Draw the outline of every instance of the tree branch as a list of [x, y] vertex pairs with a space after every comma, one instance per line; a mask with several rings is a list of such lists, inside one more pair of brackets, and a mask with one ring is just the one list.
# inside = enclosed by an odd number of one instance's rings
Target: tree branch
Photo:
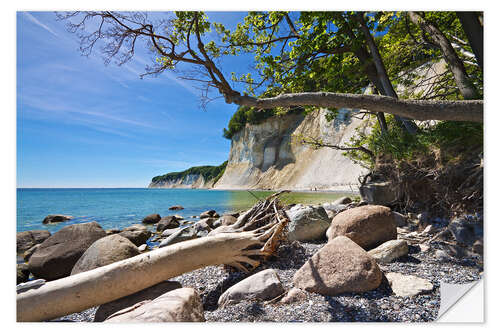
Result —
[[363, 109], [375, 112], [383, 112], [401, 116], [417, 120], [443, 120], [462, 121], [483, 122], [483, 100], [453, 101], [440, 101], [404, 100], [378, 95], [347, 94], [326, 92], [314, 92], [283, 94], [275, 97], [267, 98], [257, 98], [246, 96], [236, 95], [234, 91], [232, 96], [226, 96], [226, 100], [232, 103], [264, 109], [268, 109], [278, 107], [301, 106], [312, 106], [328, 108], [338, 108]]

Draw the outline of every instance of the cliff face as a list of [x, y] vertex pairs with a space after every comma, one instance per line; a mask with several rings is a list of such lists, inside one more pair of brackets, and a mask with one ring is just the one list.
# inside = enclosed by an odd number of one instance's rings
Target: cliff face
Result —
[[361, 120], [355, 119], [342, 121], [337, 119], [329, 123], [325, 117], [326, 110], [319, 110], [306, 115], [294, 114], [270, 118], [260, 124], [254, 125], [246, 124], [245, 128], [233, 136], [228, 164], [223, 176], [214, 186], [218, 189], [274, 189], [309, 190], [358, 190], [358, 177], [367, 171], [344, 156], [341, 151], [329, 148], [314, 149], [308, 146], [301, 144], [297, 138], [301, 136], [319, 138], [325, 143], [343, 145], [355, 134], [355, 129], [361, 124]]
[[173, 180], [167, 180], [153, 181], [149, 184], [148, 188], [212, 188], [214, 184], [214, 180], [212, 179], [207, 182], [202, 175], [198, 174], [189, 174], [183, 177]]

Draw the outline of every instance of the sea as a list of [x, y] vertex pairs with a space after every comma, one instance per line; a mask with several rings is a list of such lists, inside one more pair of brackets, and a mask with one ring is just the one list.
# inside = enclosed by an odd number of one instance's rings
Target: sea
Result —
[[[268, 196], [274, 192], [266, 191], [187, 189], [114, 188], [17, 188], [17, 232], [32, 230], [46, 229], [53, 233], [68, 225], [95, 221], [99, 223], [103, 229], [117, 228], [122, 229], [133, 224], [140, 223], [144, 217], [157, 212], [160, 216], [179, 215], [188, 220], [198, 220], [192, 216], [199, 216], [202, 212], [212, 209], [216, 210], [219, 214], [241, 211], [250, 207], [258, 201]], [[292, 192], [281, 196], [283, 203], [294, 203], [315, 204], [333, 201], [341, 196], [348, 195], [352, 196], [352, 193], [327, 192]], [[65, 222], [45, 225], [41, 222], [48, 214], [60, 214], [74, 216], [71, 220]], [[185, 209], [175, 211], [169, 210], [172, 205], [181, 205]]]

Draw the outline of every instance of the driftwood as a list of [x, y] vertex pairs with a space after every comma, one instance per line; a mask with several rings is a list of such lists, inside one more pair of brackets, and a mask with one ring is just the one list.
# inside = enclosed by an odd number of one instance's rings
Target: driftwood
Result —
[[124, 297], [169, 279], [206, 266], [226, 264], [246, 271], [259, 265], [261, 260], [272, 254], [280, 244], [283, 231], [288, 221], [277, 198], [281, 191], [260, 202], [240, 217], [234, 225], [223, 233], [178, 243], [95, 269], [46, 283], [40, 287], [22, 292], [17, 295], [17, 321], [40, 321], [52, 319], [80, 311]]

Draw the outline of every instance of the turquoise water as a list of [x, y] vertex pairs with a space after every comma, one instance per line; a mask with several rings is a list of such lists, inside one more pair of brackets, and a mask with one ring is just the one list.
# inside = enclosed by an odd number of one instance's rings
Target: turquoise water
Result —
[[[247, 191], [228, 191], [193, 189], [168, 189], [120, 188], [118, 189], [17, 189], [17, 232], [38, 229], [47, 229], [52, 233], [69, 224], [97, 221], [104, 229], [117, 228], [123, 228], [135, 223], [141, 223], [143, 217], [155, 213], [165, 216], [177, 214], [189, 219], [193, 216], [210, 209], [214, 209], [219, 213], [239, 211], [252, 206], [258, 200]], [[335, 193], [299, 193], [295, 192], [286, 195], [283, 200], [288, 203], [293, 202], [316, 203], [332, 201], [343, 194]], [[73, 216], [73, 220], [51, 225], [43, 225], [42, 221], [48, 214], [60, 214]], [[272, 192], [251, 191], [257, 198], [264, 198]], [[171, 211], [167, 209], [174, 205], [181, 205], [186, 209], [178, 211]]]

